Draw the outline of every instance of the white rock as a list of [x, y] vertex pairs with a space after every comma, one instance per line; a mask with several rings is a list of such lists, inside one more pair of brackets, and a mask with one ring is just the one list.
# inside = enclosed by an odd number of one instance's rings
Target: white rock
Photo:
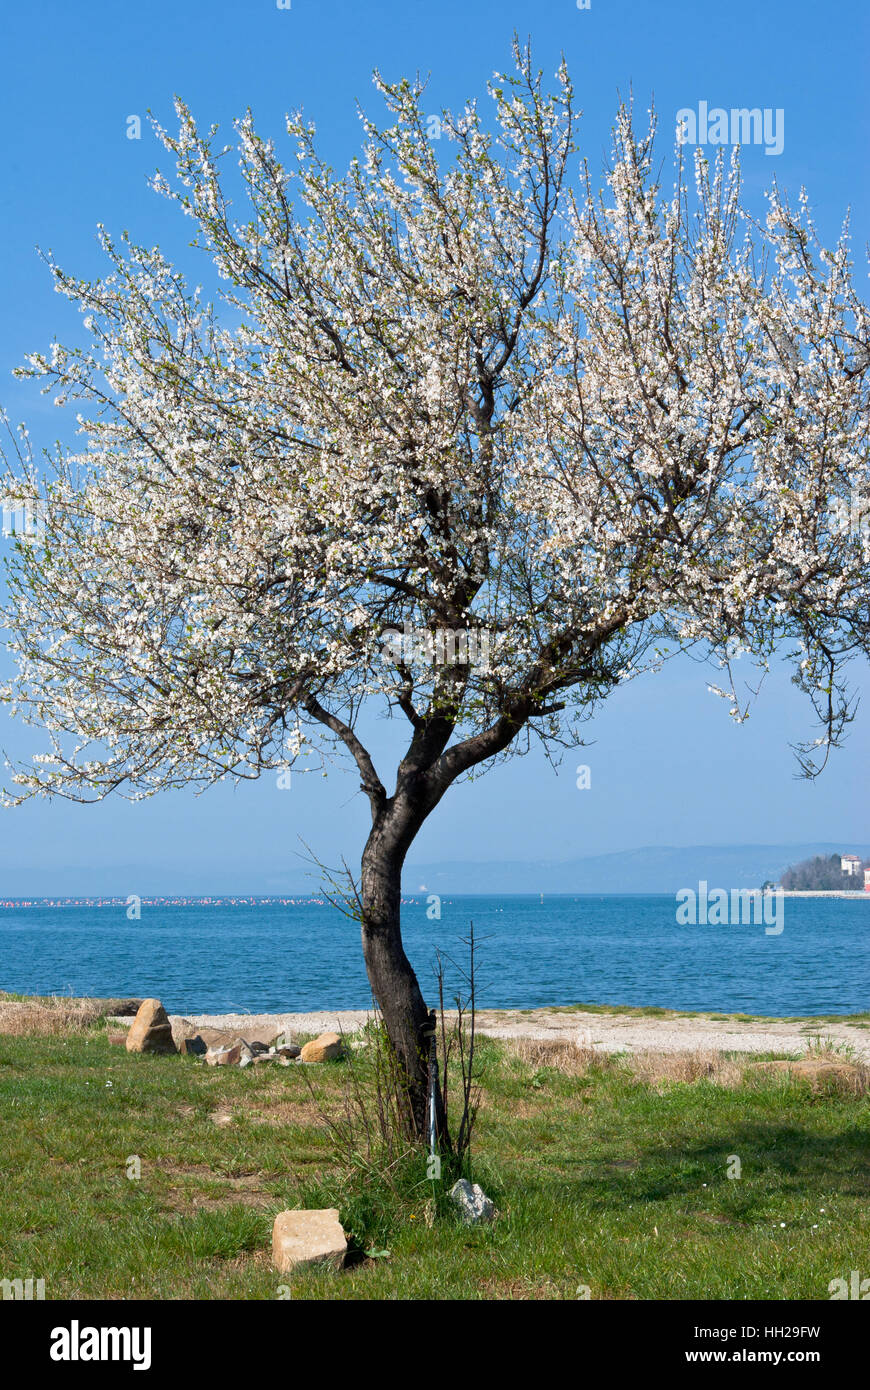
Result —
[[492, 1221], [496, 1213], [495, 1205], [485, 1194], [479, 1185], [460, 1178], [454, 1185], [450, 1192], [450, 1198], [459, 1209], [466, 1225]]

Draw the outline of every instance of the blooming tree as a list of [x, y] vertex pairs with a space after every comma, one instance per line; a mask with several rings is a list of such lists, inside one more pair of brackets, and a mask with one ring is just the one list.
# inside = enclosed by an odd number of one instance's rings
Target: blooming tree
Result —
[[[359, 887], [363, 950], [371, 986], [407, 1075], [416, 1122], [422, 1118], [427, 1007], [401, 942], [400, 885], [403, 862], [417, 831], [456, 780], [530, 740], [569, 742], [612, 689], [682, 648], [703, 648], [728, 673], [735, 652], [750, 651], [762, 666], [781, 649], [820, 715], [822, 759], [852, 717], [844, 665], [870, 646], [867, 527], [841, 525], [844, 501], [868, 494], [868, 314], [852, 287], [846, 235], [831, 251], [819, 245], [804, 196], [796, 210], [774, 189], [765, 225], [741, 211], [738, 158], [710, 165], [699, 152], [691, 178], [675, 145], [673, 188], [663, 193], [653, 170], [654, 118], [640, 136], [622, 108], [602, 189], [575, 156], [573, 91], [563, 67], [551, 95], [519, 48], [514, 72], [490, 84], [494, 118], [487, 124], [474, 104], [440, 121], [444, 142], [432, 141], [420, 84], [376, 82], [390, 115], [384, 130], [365, 118], [365, 155], [339, 177], [318, 156], [313, 129], [298, 116], [286, 122], [296, 155], [287, 169], [247, 115], [237, 123], [237, 165], [179, 102], [177, 134], [156, 128], [177, 169], [154, 184], [190, 218], [219, 278], [216, 307], [157, 251], [100, 233], [113, 270], [92, 284], [52, 266], [58, 289], [84, 310], [89, 346], [33, 356], [27, 369], [65, 400], [83, 400], [85, 448], [37, 463], [24, 446], [8, 459], [7, 492], [42, 496], [44, 535], [14, 548], [7, 619], [18, 670], [3, 697], [51, 734], [51, 751], [16, 772], [8, 798], [55, 794], [85, 800], [118, 790], [134, 797], [287, 767], [318, 741], [353, 757], [372, 810]], [[359, 734], [358, 711], [373, 700], [408, 724], [407, 745], [392, 779], [385, 780]], [[721, 689], [739, 719], [740, 705], [727, 674]], [[820, 765], [809, 744], [799, 753], [810, 774]]]

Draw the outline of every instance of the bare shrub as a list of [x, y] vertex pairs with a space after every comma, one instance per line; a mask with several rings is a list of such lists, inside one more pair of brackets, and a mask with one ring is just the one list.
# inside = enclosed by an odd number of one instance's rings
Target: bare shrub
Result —
[[376, 1010], [375, 1015], [356, 1038], [356, 1047], [345, 1040], [341, 1090], [338, 1097], [331, 1093], [327, 1100], [308, 1067], [302, 1070], [318, 1118], [330, 1132], [335, 1159], [344, 1171], [376, 1171], [388, 1181], [391, 1173], [413, 1149], [408, 1137], [403, 1101], [404, 1075], [391, 1045], [380, 1013]]
[[[436, 975], [439, 999], [439, 1018], [432, 1014], [432, 1033], [428, 1077], [427, 1136], [430, 1156], [439, 1151], [453, 1160], [458, 1172], [467, 1170], [473, 1131], [481, 1101], [481, 1085], [476, 1068], [477, 1014], [476, 942], [473, 921], [470, 921], [468, 937], [462, 940], [468, 949], [468, 967], [457, 967], [456, 962], [438, 951]], [[467, 993], [460, 991], [454, 996], [456, 1020], [449, 1029], [444, 1004], [445, 984], [444, 959], [457, 968]], [[450, 1127], [450, 1085], [451, 1063], [457, 1076], [460, 1108], [459, 1123]], [[438, 1054], [438, 1037], [440, 1027], [441, 1058]]]

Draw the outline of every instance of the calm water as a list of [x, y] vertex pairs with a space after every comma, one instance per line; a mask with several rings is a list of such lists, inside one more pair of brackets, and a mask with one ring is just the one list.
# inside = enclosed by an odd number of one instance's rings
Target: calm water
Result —
[[[463, 938], [472, 917], [478, 938], [479, 1004], [485, 1007], [522, 1007], [587, 1002], [776, 1014], [857, 1012], [870, 1009], [870, 901], [785, 899], [783, 933], [767, 936], [762, 926], [678, 926], [673, 896], [591, 896], [443, 898], [441, 921], [427, 920], [425, 897], [408, 903], [403, 910], [406, 949], [430, 998], [435, 947], [464, 964]], [[124, 906], [0, 908], [0, 989], [31, 993], [158, 996], [172, 1012], [295, 1011], [370, 1005], [357, 927], [328, 905], [270, 903], [255, 905], [142, 905], [140, 921], [128, 921]]]

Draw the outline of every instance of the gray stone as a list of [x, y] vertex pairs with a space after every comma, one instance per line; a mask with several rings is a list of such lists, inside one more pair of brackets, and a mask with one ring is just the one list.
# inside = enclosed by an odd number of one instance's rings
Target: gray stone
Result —
[[485, 1194], [479, 1185], [460, 1178], [454, 1185], [450, 1192], [450, 1197], [459, 1210], [466, 1225], [492, 1221], [496, 1213], [495, 1205]]
[[179, 1051], [183, 1051], [182, 1044], [186, 1040], [197, 1036], [197, 1029], [187, 1018], [173, 1017], [170, 1021], [173, 1041]]

